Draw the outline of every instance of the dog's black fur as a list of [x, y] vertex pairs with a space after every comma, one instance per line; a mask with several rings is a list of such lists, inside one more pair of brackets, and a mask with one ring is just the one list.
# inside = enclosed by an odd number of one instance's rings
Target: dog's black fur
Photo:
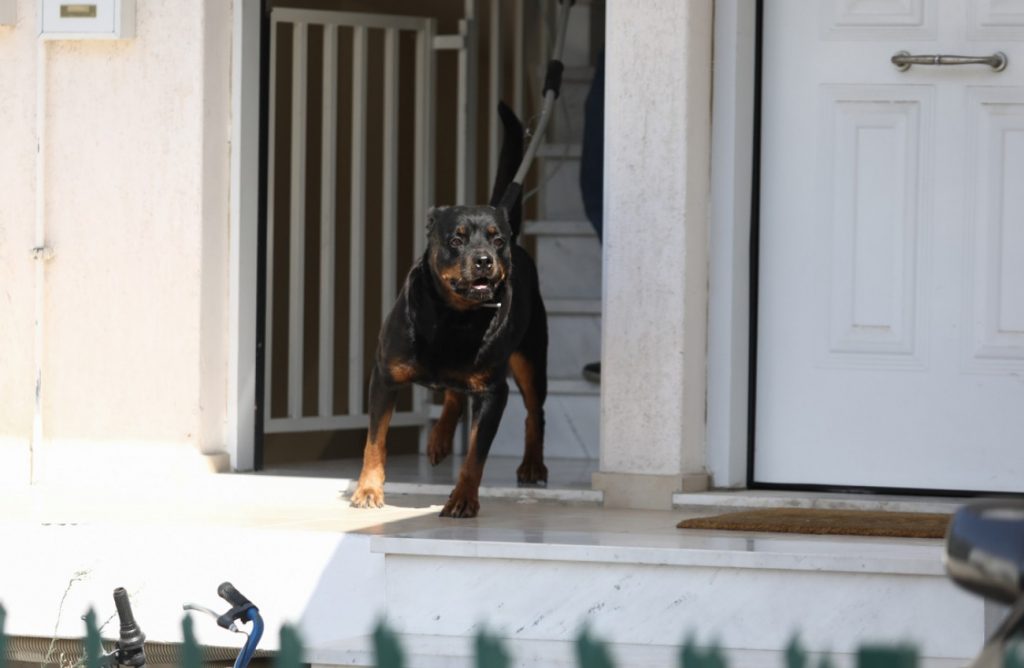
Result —
[[485, 462], [509, 395], [507, 376], [511, 371], [527, 407], [525, 452], [517, 473], [519, 484], [546, 484], [547, 470], [543, 462], [544, 403], [547, 391], [546, 366], [548, 335], [545, 309], [540, 294], [536, 267], [530, 255], [516, 243], [522, 216], [520, 199], [508, 211], [498, 205], [523, 155], [523, 127], [512, 111], [502, 104], [499, 109], [505, 135], [490, 206], [450, 206], [431, 209], [427, 220], [428, 244], [425, 253], [412, 267], [394, 307], [383, 324], [369, 386], [369, 426], [362, 471], [350, 504], [357, 507], [382, 507], [387, 432], [398, 389], [412, 382], [445, 392], [442, 415], [430, 434], [427, 456], [435, 466], [451, 453], [454, 431], [469, 395], [473, 410], [469, 449], [456, 485], [440, 515], [472, 518], [479, 510], [478, 490]]

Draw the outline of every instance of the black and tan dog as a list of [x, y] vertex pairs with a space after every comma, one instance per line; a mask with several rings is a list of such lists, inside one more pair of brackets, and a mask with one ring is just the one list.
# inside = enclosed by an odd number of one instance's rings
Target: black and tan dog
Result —
[[523, 128], [513, 112], [503, 105], [500, 109], [505, 135], [490, 206], [450, 206], [431, 209], [427, 220], [428, 244], [425, 253], [412, 267], [399, 296], [382, 327], [369, 386], [369, 425], [362, 470], [351, 504], [357, 507], [382, 507], [387, 432], [398, 389], [412, 382], [444, 391], [443, 411], [428, 440], [428, 458], [435, 466], [451, 453], [454, 433], [468, 396], [473, 404], [469, 449], [456, 484], [440, 516], [474, 517], [479, 509], [478, 491], [486, 458], [507, 402], [509, 371], [520, 389], [527, 411], [525, 453], [516, 475], [520, 484], [546, 484], [547, 470], [543, 462], [544, 406], [547, 390], [546, 365], [548, 337], [545, 309], [540, 295], [536, 267], [529, 254], [516, 244], [522, 218], [520, 198], [507, 210], [498, 204], [523, 155]]

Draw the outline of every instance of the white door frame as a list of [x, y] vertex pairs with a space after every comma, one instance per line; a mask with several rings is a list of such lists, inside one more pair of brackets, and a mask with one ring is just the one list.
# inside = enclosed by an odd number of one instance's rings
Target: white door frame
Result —
[[[712, 145], [708, 370], [707, 465], [715, 487], [743, 487], [747, 483], [750, 332], [750, 247], [757, 4], [746, 0], [715, 0]], [[229, 262], [228, 385], [226, 444], [233, 470], [252, 470], [255, 465], [256, 292], [258, 248], [260, 31], [262, 0], [238, 0], [233, 20], [230, 237]]]
[[757, 52], [756, 18], [758, 2], [747, 0], [715, 0], [714, 20], [711, 199], [707, 387], [707, 467], [715, 487], [743, 487], [747, 485], [751, 331], [750, 306], [751, 228], [755, 93]]
[[234, 4], [232, 38], [229, 255], [228, 272], [229, 307], [227, 344], [228, 352], [227, 411], [225, 438], [232, 470], [241, 471], [255, 468], [256, 341], [259, 181], [260, 76], [262, 0], [239, 0]]

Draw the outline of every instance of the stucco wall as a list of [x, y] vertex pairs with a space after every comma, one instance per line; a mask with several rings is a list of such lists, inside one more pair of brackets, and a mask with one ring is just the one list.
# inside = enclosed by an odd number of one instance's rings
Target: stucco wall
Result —
[[[203, 466], [201, 454], [223, 450], [226, 391], [226, 328], [231, 4], [227, 2], [138, 2], [136, 38], [122, 41], [58, 41], [45, 44], [45, 67], [40, 68], [34, 0], [19, 1], [17, 26], [0, 28], [0, 184], [0, 474], [0, 479], [24, 480], [33, 418], [35, 277], [31, 251], [36, 212], [36, 113], [45, 113], [43, 187], [46, 240], [56, 253], [45, 269], [42, 383], [43, 442], [36, 460], [37, 477], [52, 479], [120, 465], [126, 452], [132, 465], [186, 470]], [[38, 71], [45, 72], [45, 109], [36, 109]]]

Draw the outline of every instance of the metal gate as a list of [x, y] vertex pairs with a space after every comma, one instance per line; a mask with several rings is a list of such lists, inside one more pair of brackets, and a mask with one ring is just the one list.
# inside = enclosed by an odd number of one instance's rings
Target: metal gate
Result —
[[[379, 268], [381, 314], [386, 314], [397, 294], [399, 57], [401, 32], [413, 34], [415, 67], [413, 103], [417, 111], [414, 135], [413, 220], [425, 220], [427, 207], [433, 197], [432, 162], [434, 20], [423, 18], [276, 8], [271, 13], [271, 47], [267, 258], [267, 286], [274, 286], [279, 249], [275, 247], [276, 225], [288, 226], [287, 313], [275, 313], [275, 290], [267, 290], [265, 433], [365, 428], [368, 419], [365, 412], [366, 316], [365, 286], [367, 266]], [[370, 40], [374, 32], [383, 33], [383, 146], [379, 220], [367, 220], [367, 98]], [[290, 112], [287, 159], [277, 153], [283, 124], [277, 116], [279, 87], [278, 52], [283, 23], [291, 26]], [[348, 144], [348, 212], [338, 212], [339, 133], [339, 84], [341, 80], [350, 81], [350, 129], [342, 144]], [[319, 183], [313, 189], [307, 178], [311, 134], [307, 104], [314, 90], [321, 101], [319, 136]], [[410, 403], [395, 411], [392, 425], [427, 425], [429, 414], [426, 393], [418, 390]], [[310, 304], [308, 281], [313, 273], [319, 275], [315, 302], [317, 326], [315, 351], [307, 351], [306, 310]], [[288, 206], [286, 218], [275, 215], [276, 177], [280, 160], [288, 159]], [[275, 366], [274, 352], [287, 350], [284, 411], [274, 402]], [[319, 222], [319, 271], [307, 271], [307, 231]], [[379, 262], [366, 262], [367, 227], [379, 224], [381, 252]], [[319, 81], [310, 81], [310, 32], [320, 32]], [[338, 215], [348, 220], [347, 257], [338, 257]], [[348, 286], [347, 313], [336, 312], [338, 279]], [[311, 219], [307, 207], [310, 190], [318, 190], [319, 221]], [[412, 257], [422, 254], [424, 235], [413, 225]], [[275, 347], [274, 336], [283, 318], [287, 323], [287, 344]], [[304, 376], [313, 356], [318, 377], [314, 389]], [[346, 322], [347, 334], [341, 337], [346, 344], [339, 350], [336, 322]], [[340, 73], [339, 58], [351, 63], [351, 73]], [[335, 402], [338, 384], [344, 384], [344, 401]], [[344, 30], [349, 53], [338, 53]], [[315, 403], [309, 400], [310, 389], [315, 392]]]

